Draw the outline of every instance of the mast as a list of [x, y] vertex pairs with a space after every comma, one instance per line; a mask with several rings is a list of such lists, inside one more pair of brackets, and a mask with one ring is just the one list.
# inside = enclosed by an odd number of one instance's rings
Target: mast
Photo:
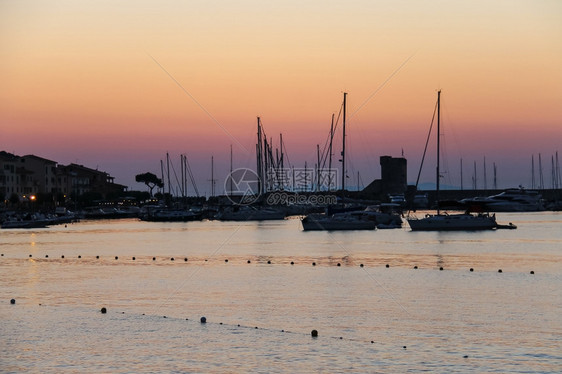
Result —
[[440, 213], [439, 201], [440, 181], [440, 96], [441, 92], [439, 89], [438, 93], [437, 110], [437, 155], [436, 178], [436, 195], [437, 215], [441, 214]]
[[[162, 181], [166, 180], [164, 178], [164, 171], [163, 160], [160, 160], [161, 172], [161, 179]], [[166, 193], [165, 192], [164, 187], [160, 188], [158, 189], [160, 189], [162, 194]]]
[[460, 175], [461, 181], [460, 179], [461, 185], [461, 190], [463, 190], [463, 161], [461, 157], [460, 162]]
[[343, 105], [343, 119], [342, 126], [343, 124], [342, 145], [342, 199], [342, 204], [344, 204], [345, 194], [345, 180], [346, 176], [345, 161], [345, 156], [346, 134], [346, 98], [347, 94], [348, 93], [344, 92]]
[[279, 165], [282, 175], [279, 182], [280, 184], [280, 190], [284, 190], [284, 185], [285, 175], [287, 174], [284, 169], [284, 162], [283, 143], [283, 139], [282, 134], [281, 132], [279, 136], [280, 138], [280, 151], [281, 157], [280, 155]]
[[486, 165], [486, 158], [484, 155], [483, 169], [484, 167], [483, 171], [484, 185], [484, 190], [487, 191], [487, 182]]
[[232, 194], [233, 188], [233, 175], [232, 177], [233, 169], [233, 154], [232, 143], [230, 146], [230, 194]]
[[541, 155], [539, 152], [538, 166], [539, 164], [539, 184], [538, 188], [541, 190], [544, 189], [543, 171], [542, 166], [542, 162]]
[[531, 188], [534, 189], [535, 189], [535, 155], [531, 155]]
[[171, 190], [170, 175], [169, 158], [169, 154], [168, 151], [166, 155], [167, 161], [167, 174], [168, 192], [168, 193], [171, 198]]
[[211, 196], [214, 197], [215, 195], [215, 187], [214, 170], [214, 158], [212, 155], [211, 160]]
[[320, 166], [320, 155], [319, 144], [317, 144], [317, 168], [316, 187], [316, 191], [320, 191], [320, 173], [321, 175]]
[[257, 136], [256, 153], [257, 165], [258, 187], [258, 195], [261, 194], [263, 186], [262, 185], [263, 176], [262, 173], [263, 168], [262, 159], [262, 135], [260, 118], [258, 115], [257, 120]]
[[331, 182], [332, 174], [332, 150], [334, 131], [334, 114], [332, 114], [331, 128], [330, 133], [329, 154], [329, 158], [328, 185], [328, 191], [332, 190], [331, 189], [332, 181]]

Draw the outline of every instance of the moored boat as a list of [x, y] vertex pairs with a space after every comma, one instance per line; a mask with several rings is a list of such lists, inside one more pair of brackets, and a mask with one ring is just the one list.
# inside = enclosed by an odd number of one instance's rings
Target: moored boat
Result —
[[436, 184], [437, 208], [435, 215], [429, 214], [422, 218], [418, 218], [411, 216], [406, 219], [409, 224], [412, 231], [442, 231], [465, 230], [489, 230], [496, 229], [498, 225], [496, 221], [495, 215], [483, 214], [471, 214], [467, 212], [460, 214], [441, 214], [439, 200], [440, 176], [440, 101], [441, 91], [438, 91], [437, 106], [437, 142], [436, 146], [437, 150]]

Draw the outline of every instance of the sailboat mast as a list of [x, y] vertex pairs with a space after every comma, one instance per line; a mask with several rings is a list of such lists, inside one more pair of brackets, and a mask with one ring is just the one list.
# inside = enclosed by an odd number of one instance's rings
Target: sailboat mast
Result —
[[438, 93], [437, 110], [437, 150], [436, 183], [436, 197], [437, 215], [441, 214], [440, 213], [439, 201], [440, 179], [440, 96], [441, 92], [439, 89]]
[[233, 169], [233, 154], [232, 143], [230, 146], [230, 194], [232, 194], [233, 188], [233, 175], [232, 177]]
[[258, 187], [258, 195], [261, 194], [262, 190], [262, 182], [263, 178], [262, 172], [263, 168], [262, 159], [262, 141], [261, 134], [262, 136], [261, 128], [260, 117], [257, 117], [257, 136], [256, 153], [257, 165]]
[[168, 193], [171, 198], [171, 191], [170, 174], [169, 158], [169, 154], [168, 151], [166, 155], [167, 165], [167, 174], [168, 192]]
[[343, 129], [342, 140], [342, 204], [344, 203], [345, 193], [345, 180], [346, 176], [345, 161], [345, 157], [346, 135], [346, 98], [347, 94], [348, 93], [344, 92], [343, 105], [343, 120], [342, 124]]
[[329, 157], [328, 178], [328, 191], [331, 191], [332, 179], [331, 181], [332, 173], [332, 150], [334, 131], [334, 114], [332, 114], [332, 118], [331, 125], [330, 134], [329, 153]]

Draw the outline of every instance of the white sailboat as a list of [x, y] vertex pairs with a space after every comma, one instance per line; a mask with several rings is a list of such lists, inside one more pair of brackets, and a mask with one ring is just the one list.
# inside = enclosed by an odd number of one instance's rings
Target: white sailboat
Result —
[[[322, 231], [349, 230], [374, 230], [377, 226], [377, 221], [374, 212], [369, 212], [362, 210], [354, 210], [352, 211], [347, 211], [330, 214], [325, 213], [317, 214], [311, 214], [303, 218], [301, 222], [304, 231]], [[347, 95], [344, 91], [343, 102], [342, 143], [342, 195], [342, 207], [344, 204], [346, 171], [345, 167], [346, 155], [345, 147], [346, 139], [346, 115]], [[332, 126], [331, 134], [334, 132]]]
[[408, 217], [407, 221], [412, 231], [442, 231], [465, 230], [489, 230], [498, 228], [495, 215], [483, 214], [470, 214], [468, 213], [454, 214], [441, 213], [439, 206], [440, 170], [440, 97], [441, 91], [438, 91], [437, 108], [437, 146], [436, 189], [437, 210], [435, 214], [427, 214], [424, 218]]

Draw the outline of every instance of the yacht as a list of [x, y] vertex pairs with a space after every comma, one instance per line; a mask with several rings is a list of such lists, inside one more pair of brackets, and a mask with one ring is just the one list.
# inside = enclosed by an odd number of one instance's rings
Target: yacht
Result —
[[480, 197], [464, 199], [460, 201], [472, 210], [477, 210], [499, 212], [520, 212], [541, 211], [545, 209], [542, 202], [542, 196], [538, 191], [528, 190], [521, 187], [504, 190], [499, 194], [487, 197]]

